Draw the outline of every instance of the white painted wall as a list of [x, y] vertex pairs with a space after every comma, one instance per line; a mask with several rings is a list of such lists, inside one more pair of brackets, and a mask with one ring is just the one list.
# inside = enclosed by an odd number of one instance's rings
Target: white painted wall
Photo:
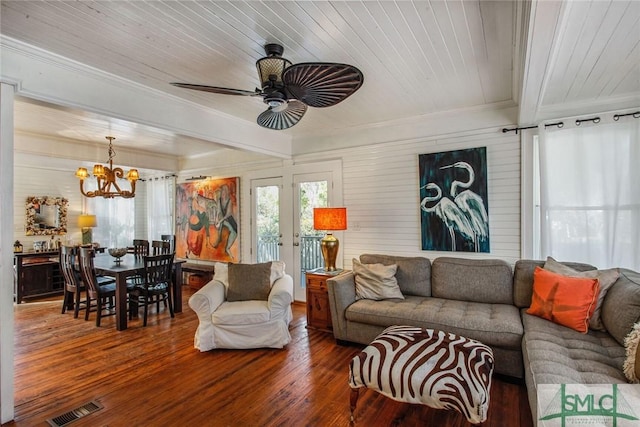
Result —
[[[450, 134], [445, 137], [428, 137], [341, 150], [310, 156], [318, 160], [325, 158], [341, 158], [343, 165], [344, 205], [348, 210], [348, 229], [341, 240], [345, 268], [350, 268], [353, 259], [366, 252], [392, 254], [406, 256], [424, 256], [431, 259], [440, 256], [455, 256], [473, 258], [500, 258], [512, 263], [520, 257], [520, 136], [503, 134], [498, 127], [459, 135]], [[488, 194], [491, 252], [479, 254], [459, 252], [443, 252], [425, 251], [421, 250], [418, 163], [418, 154], [441, 152], [476, 147], [487, 147]]]

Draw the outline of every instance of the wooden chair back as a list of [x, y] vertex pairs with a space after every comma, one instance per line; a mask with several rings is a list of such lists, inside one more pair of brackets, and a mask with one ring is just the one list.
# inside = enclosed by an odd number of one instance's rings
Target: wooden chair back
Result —
[[175, 235], [171, 234], [163, 234], [162, 236], [161, 234], [160, 240], [171, 243], [170, 244], [170, 252], [175, 252]]
[[169, 252], [168, 254], [164, 254], [148, 256], [144, 257], [145, 265], [144, 287], [148, 289], [157, 290], [166, 288], [169, 293], [171, 279], [174, 254]]
[[167, 254], [172, 253], [171, 243], [168, 241], [164, 241], [160, 240], [160, 241], [155, 240], [153, 241], [152, 242], [152, 252], [151, 254], [155, 256], [156, 255]]
[[60, 248], [59, 258], [60, 268], [62, 272], [66, 289], [71, 292], [77, 292], [81, 286], [80, 283], [80, 279], [77, 269], [76, 271], [77, 263], [77, 248], [75, 247], [62, 245]]
[[92, 299], [98, 298], [100, 294], [100, 290], [96, 276], [94, 266], [94, 260], [95, 252], [93, 248], [87, 247], [79, 247], [79, 267], [81, 280], [85, 284], [88, 295]]
[[134, 239], [133, 242], [133, 252], [134, 256], [138, 257], [142, 257], [150, 255], [149, 254], [149, 242], [148, 240], [140, 239]]

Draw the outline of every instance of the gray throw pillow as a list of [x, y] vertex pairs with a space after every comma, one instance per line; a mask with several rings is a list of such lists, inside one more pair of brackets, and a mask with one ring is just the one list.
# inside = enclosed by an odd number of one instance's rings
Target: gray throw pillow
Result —
[[353, 269], [355, 281], [356, 299], [366, 299], [379, 300], [393, 298], [397, 298], [404, 299], [397, 282], [395, 276], [397, 269], [397, 265], [369, 264], [362, 264], [357, 259], [353, 259]]
[[618, 278], [619, 274], [617, 269], [582, 271], [578, 271], [559, 262], [548, 256], [543, 268], [554, 273], [572, 277], [589, 278], [598, 278], [600, 289], [595, 309], [589, 321], [589, 327], [594, 330], [607, 331], [602, 321], [601, 313], [603, 302], [608, 291]]
[[258, 264], [236, 264], [230, 263], [228, 266], [228, 277], [229, 283], [226, 300], [231, 302], [236, 301], [261, 300], [268, 300], [271, 287], [270, 279], [271, 271], [271, 262]]

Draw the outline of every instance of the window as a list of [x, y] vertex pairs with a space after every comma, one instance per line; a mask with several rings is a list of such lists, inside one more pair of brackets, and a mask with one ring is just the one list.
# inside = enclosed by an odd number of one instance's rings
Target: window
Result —
[[150, 179], [145, 182], [146, 186], [147, 208], [147, 235], [149, 240], [159, 240], [162, 234], [173, 234], [173, 214], [175, 187], [175, 177], [163, 177]]
[[640, 120], [629, 119], [624, 121], [566, 129], [541, 132], [537, 142], [538, 150], [534, 150], [534, 163], [540, 166], [534, 170], [534, 192], [536, 210], [534, 214], [534, 236], [539, 236], [539, 242], [534, 238], [534, 253], [541, 259], [551, 256], [559, 260], [585, 262], [601, 268], [624, 267], [639, 270], [640, 263]]
[[87, 207], [87, 211], [95, 213], [97, 221], [97, 227], [93, 229], [93, 240], [100, 243], [102, 247], [125, 247], [130, 246], [134, 238], [135, 217], [132, 212], [135, 212], [135, 203], [133, 198], [127, 199], [118, 197], [110, 199], [106, 199], [101, 197], [86, 198]]

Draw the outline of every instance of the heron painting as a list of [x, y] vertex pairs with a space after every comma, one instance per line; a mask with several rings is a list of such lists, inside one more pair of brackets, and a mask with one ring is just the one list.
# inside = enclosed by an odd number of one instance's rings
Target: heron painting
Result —
[[419, 155], [419, 191], [421, 219], [421, 241], [423, 250], [476, 252], [489, 252], [490, 248], [487, 191], [486, 147]]

